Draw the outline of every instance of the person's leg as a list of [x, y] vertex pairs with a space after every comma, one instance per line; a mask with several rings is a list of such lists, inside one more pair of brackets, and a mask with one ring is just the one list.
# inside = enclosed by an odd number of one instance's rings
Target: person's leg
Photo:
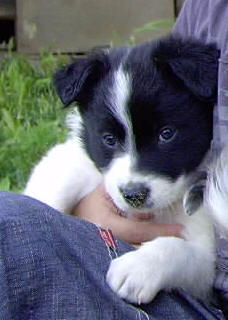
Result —
[[[134, 318], [137, 311], [132, 307], [118, 300], [106, 284], [105, 277], [112, 253], [108, 249], [100, 236], [98, 228], [94, 225], [78, 219], [60, 213], [42, 203], [25, 196], [1, 192], [0, 197], [0, 260], [1, 264], [0, 293], [0, 319], [25, 319], [81, 319], [121, 319]], [[118, 248], [119, 253], [131, 249], [130, 245], [125, 244]]]
[[24, 319], [44, 320], [61, 319], [99, 320], [164, 319], [223, 319], [219, 312], [201, 304], [186, 294], [177, 292], [169, 293], [161, 292], [152, 303], [138, 307], [129, 304], [118, 297], [108, 286], [105, 279], [110, 260], [134, 248], [123, 241], [117, 240], [117, 249], [112, 251], [102, 239], [98, 228], [94, 225], [76, 218], [65, 215], [35, 200], [25, 196], [1, 192], [0, 199], [0, 319], [11, 320]]

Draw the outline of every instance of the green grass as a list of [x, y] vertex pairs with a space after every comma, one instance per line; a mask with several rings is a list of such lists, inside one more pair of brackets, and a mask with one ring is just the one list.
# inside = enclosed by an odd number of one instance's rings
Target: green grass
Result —
[[64, 64], [66, 59], [62, 56], [57, 56], [44, 52], [40, 53], [40, 58], [37, 64], [32, 63], [24, 56], [10, 52], [0, 63], [0, 166], [0, 190], [22, 191], [31, 169], [50, 146], [55, 144], [64, 140], [66, 132], [63, 125], [65, 112], [61, 109], [61, 104], [54, 91], [52, 84], [52, 76], [54, 71], [60, 65]]

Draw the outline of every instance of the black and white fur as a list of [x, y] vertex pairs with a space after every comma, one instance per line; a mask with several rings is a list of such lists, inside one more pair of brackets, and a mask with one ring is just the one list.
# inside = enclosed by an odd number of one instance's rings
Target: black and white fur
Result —
[[211, 166], [209, 171], [208, 178], [206, 184], [206, 188], [205, 201], [208, 208], [208, 211], [212, 216], [216, 226], [217, 231], [223, 236], [227, 238], [228, 236], [228, 147], [225, 147], [217, 158]]
[[190, 216], [184, 214], [183, 201], [191, 185], [195, 170], [199, 168], [209, 148], [212, 137], [212, 118], [213, 108], [216, 98], [218, 52], [214, 45], [205, 45], [193, 40], [185, 41], [172, 36], [134, 47], [124, 47], [100, 53], [78, 60], [57, 72], [55, 76], [55, 87], [65, 106], [76, 101], [77, 107], [67, 119], [72, 132], [67, 141], [52, 148], [35, 168], [25, 189], [25, 194], [35, 197], [61, 211], [70, 212], [80, 199], [96, 187], [103, 180], [107, 192], [120, 212], [128, 218], [145, 218], [164, 223], [180, 223], [184, 226], [183, 239], [172, 237], [159, 237], [144, 244], [138, 249], [113, 260], [107, 274], [107, 281], [111, 288], [121, 297], [133, 303], [148, 303], [161, 289], [183, 288], [197, 297], [204, 298], [208, 297], [214, 278], [214, 237], [212, 223], [201, 205], [195, 214]]

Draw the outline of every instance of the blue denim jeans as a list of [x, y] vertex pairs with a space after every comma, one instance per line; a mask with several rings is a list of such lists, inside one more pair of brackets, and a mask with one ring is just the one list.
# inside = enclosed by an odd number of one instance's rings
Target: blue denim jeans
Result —
[[0, 192], [0, 320], [55, 320], [85, 320], [106, 320], [173, 319], [195, 319], [225, 319], [219, 310], [194, 299], [186, 293], [180, 291], [166, 292], [160, 292], [153, 302], [147, 305], [136, 306], [132, 305], [121, 299], [108, 287], [105, 278], [111, 259], [135, 248], [124, 242], [117, 239], [117, 250], [111, 250], [101, 238], [98, 227], [85, 221], [60, 213], [38, 201], [22, 195], [17, 195], [12, 193]]

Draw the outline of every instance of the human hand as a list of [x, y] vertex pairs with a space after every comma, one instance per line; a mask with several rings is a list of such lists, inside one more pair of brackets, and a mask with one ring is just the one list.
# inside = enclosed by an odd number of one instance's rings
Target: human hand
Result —
[[86, 220], [96, 224], [104, 228], [107, 228], [111, 230], [115, 236], [129, 243], [136, 244], [141, 244], [142, 242], [149, 241], [157, 237], [162, 236], [170, 236], [181, 237], [182, 227], [180, 224], [167, 224], [155, 223], [151, 221], [147, 220], [134, 220], [128, 219], [118, 214], [117, 210], [110, 200], [106, 193], [103, 185], [99, 185], [96, 189], [80, 201], [74, 211], [74, 215], [78, 217]]

